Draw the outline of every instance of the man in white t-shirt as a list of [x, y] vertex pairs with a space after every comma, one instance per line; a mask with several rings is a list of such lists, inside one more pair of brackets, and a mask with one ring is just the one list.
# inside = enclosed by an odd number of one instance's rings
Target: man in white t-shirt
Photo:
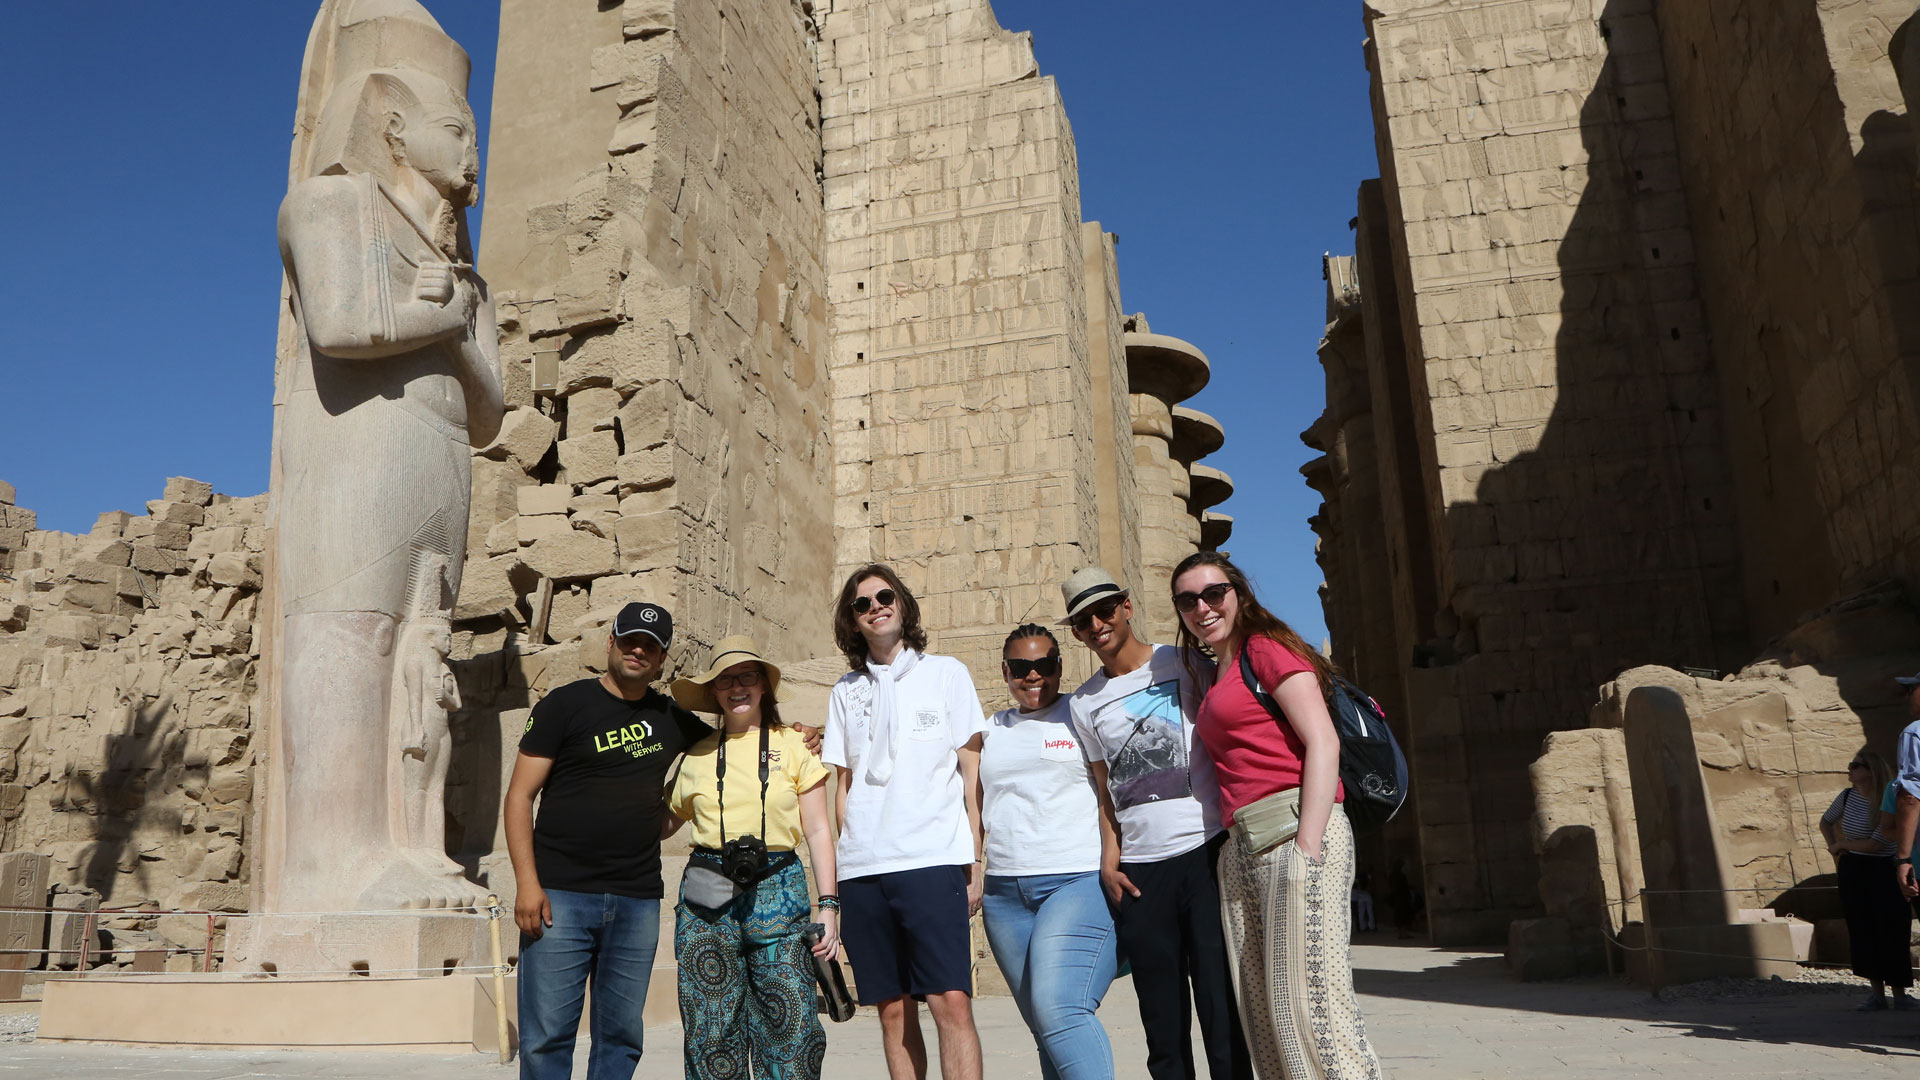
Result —
[[928, 1064], [915, 1001], [925, 1000], [938, 1031], [941, 1075], [949, 1080], [981, 1080], [981, 1052], [971, 1010], [972, 966], [970, 914], [980, 903], [984, 882], [975, 837], [981, 835], [976, 781], [985, 720], [967, 667], [951, 657], [925, 655], [927, 640], [913, 596], [890, 567], [875, 563], [852, 573], [841, 590], [834, 618], [836, 642], [853, 668], [831, 691], [821, 758], [839, 774], [836, 814], [842, 937], [855, 972], [859, 1002], [878, 1006], [888, 1071], [895, 1080], [925, 1077]]
[[[1251, 1080], [1253, 1074], [1234, 1000], [1214, 866], [1222, 830], [1213, 764], [1192, 730], [1207, 685], [1196, 685], [1182, 649], [1140, 641], [1131, 631], [1132, 604], [1129, 594], [1102, 568], [1078, 570], [1063, 586], [1069, 628], [1099, 659], [1102, 667], [1073, 694], [1070, 708], [1101, 803], [1102, 883], [1114, 908], [1117, 934], [1132, 969], [1152, 1080], [1185, 1080], [1195, 1075], [1188, 1003], [1190, 989], [1212, 1080]], [[1211, 663], [1196, 657], [1196, 669], [1210, 675]]]

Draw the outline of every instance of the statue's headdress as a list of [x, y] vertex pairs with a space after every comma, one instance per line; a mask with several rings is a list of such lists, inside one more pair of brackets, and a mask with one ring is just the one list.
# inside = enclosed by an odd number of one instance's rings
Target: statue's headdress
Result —
[[310, 35], [302, 86], [299, 135], [291, 168], [294, 180], [334, 172], [371, 172], [383, 176], [392, 163], [384, 139], [384, 113], [395, 100], [418, 101], [421, 77], [435, 80], [462, 102], [471, 70], [471, 59], [416, 0], [325, 0]]

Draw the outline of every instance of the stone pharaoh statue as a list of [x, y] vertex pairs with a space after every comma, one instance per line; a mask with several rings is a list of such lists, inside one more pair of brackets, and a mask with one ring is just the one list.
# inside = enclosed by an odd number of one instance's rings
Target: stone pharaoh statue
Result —
[[288, 911], [339, 911], [448, 906], [472, 903], [477, 891], [444, 852], [442, 793], [450, 747], [446, 712], [459, 704], [446, 663], [451, 613], [465, 554], [471, 478], [470, 448], [491, 442], [503, 417], [494, 304], [474, 268], [464, 212], [476, 200], [476, 123], [465, 98], [468, 58], [414, 0], [326, 0], [309, 46], [305, 98], [319, 109], [277, 224], [297, 331], [283, 381], [275, 525], [282, 624], [279, 694], [280, 851], [272, 872], [272, 907]]

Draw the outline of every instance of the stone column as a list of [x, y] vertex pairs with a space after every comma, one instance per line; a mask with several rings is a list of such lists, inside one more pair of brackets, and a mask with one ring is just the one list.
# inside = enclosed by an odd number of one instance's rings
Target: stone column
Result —
[[1172, 455], [1176, 431], [1173, 407], [1203, 389], [1209, 377], [1208, 361], [1198, 348], [1178, 338], [1152, 333], [1144, 316], [1137, 313], [1128, 320], [1124, 340], [1127, 356], [1141, 543], [1142, 575], [1134, 587], [1135, 621], [1147, 638], [1160, 643], [1174, 641], [1177, 622], [1168, 599], [1171, 571], [1180, 561], [1200, 547], [1201, 524], [1188, 508], [1192, 480], [1185, 464]]

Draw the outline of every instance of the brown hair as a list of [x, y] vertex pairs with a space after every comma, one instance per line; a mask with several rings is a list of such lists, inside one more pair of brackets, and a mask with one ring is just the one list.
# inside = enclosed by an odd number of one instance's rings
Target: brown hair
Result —
[[884, 564], [874, 563], [858, 569], [847, 577], [836, 603], [833, 625], [836, 644], [854, 671], [862, 670], [868, 660], [868, 645], [851, 607], [860, 584], [869, 578], [880, 577], [896, 594], [896, 608], [903, 626], [903, 645], [924, 653], [928, 644], [928, 637], [920, 621], [920, 609], [912, 593], [890, 567]]
[[[1331, 694], [1337, 669], [1333, 662], [1307, 643], [1288, 625], [1260, 604], [1246, 575], [1223, 554], [1213, 551], [1198, 551], [1181, 561], [1170, 575], [1169, 594], [1173, 593], [1173, 583], [1186, 573], [1200, 566], [1212, 566], [1221, 570], [1237, 597], [1238, 607], [1233, 633], [1240, 637], [1242, 650], [1250, 638], [1256, 635], [1265, 636], [1302, 658], [1312, 666], [1323, 696]], [[1201, 654], [1212, 656], [1212, 650], [1192, 633], [1184, 618], [1178, 618], [1178, 643], [1188, 651], [1185, 657], [1188, 673], [1196, 685], [1201, 682], [1195, 660]], [[1227, 657], [1214, 656], [1215, 662], [1226, 663]], [[1224, 677], [1224, 673], [1216, 672], [1216, 679]]]

